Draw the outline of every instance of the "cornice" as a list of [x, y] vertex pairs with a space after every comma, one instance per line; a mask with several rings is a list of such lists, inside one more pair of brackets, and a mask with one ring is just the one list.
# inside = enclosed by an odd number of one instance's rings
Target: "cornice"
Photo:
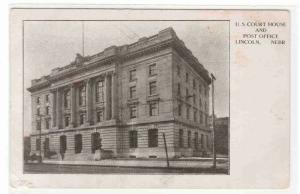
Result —
[[118, 47], [114, 46], [108, 48], [104, 50], [104, 51], [92, 56], [88, 56], [79, 63], [74, 62], [62, 68], [57, 68], [57, 72], [53, 71], [50, 75], [42, 77], [42, 80], [36, 80], [28, 90], [28, 91], [33, 92], [38, 90], [49, 86], [54, 82], [66, 78], [66, 77], [75, 75], [85, 71], [115, 62], [117, 63], [130, 60], [139, 57], [162, 50], [169, 47], [175, 49], [181, 57], [183, 57], [195, 70], [199, 74], [200, 74], [207, 83], [210, 84], [211, 80], [206, 69], [199, 63], [196, 57], [194, 57], [192, 53], [176, 35], [172, 29], [162, 30], [159, 34], [146, 38], [142, 38], [137, 42], [130, 45], [126, 45]]

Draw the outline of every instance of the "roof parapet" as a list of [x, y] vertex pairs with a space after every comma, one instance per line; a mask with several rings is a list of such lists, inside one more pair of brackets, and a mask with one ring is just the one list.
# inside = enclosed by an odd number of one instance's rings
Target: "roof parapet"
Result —
[[94, 55], [84, 57], [79, 54], [77, 54], [73, 62], [63, 67], [58, 67], [51, 70], [51, 74], [47, 76], [43, 76], [43, 77], [39, 79], [35, 79], [31, 81], [31, 85], [33, 86], [44, 83], [44, 82], [49, 81], [45, 78], [55, 76], [63, 72], [70, 71], [75, 69], [79, 66], [83, 65], [88, 65], [95, 62], [118, 55], [123, 56], [129, 53], [139, 51], [137, 50], [143, 49], [149, 46], [155, 45], [155, 44], [170, 40], [172, 39], [178, 43], [184, 48], [186, 54], [196, 63], [200, 64], [200, 69], [207, 75], [207, 70], [201, 65], [197, 59], [187, 47], [186, 49], [185, 43], [177, 37], [176, 33], [171, 26], [167, 28], [159, 31], [159, 33], [149, 37], [141, 37], [138, 41], [131, 44], [126, 44], [121, 46], [117, 46], [113, 45]]

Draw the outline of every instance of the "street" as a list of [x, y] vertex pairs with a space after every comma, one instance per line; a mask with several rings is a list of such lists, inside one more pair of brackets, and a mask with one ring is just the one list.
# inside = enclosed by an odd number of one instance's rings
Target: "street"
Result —
[[223, 169], [217, 168], [216, 172], [214, 169], [207, 168], [177, 168], [155, 167], [126, 167], [110, 166], [88, 165], [61, 164], [49, 164], [41, 163], [43, 164], [33, 163], [25, 163], [24, 166], [24, 173], [27, 174], [187, 174], [185, 173], [192, 174], [228, 174], [227, 169]]

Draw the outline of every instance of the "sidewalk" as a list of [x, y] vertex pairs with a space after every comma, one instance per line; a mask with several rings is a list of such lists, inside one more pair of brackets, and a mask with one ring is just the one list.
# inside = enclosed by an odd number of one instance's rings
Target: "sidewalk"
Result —
[[[157, 168], [162, 168], [167, 167], [167, 163], [166, 160], [152, 160], [124, 159], [103, 159], [105, 160], [95, 161], [61, 161], [47, 160], [43, 160], [43, 163], [50, 164], [56, 164], [77, 165], [90, 165], [105, 166], [126, 167], [141, 167], [148, 168], [146, 167]], [[170, 167], [173, 168], [211, 168], [212, 164], [212, 162], [211, 158], [195, 159], [196, 158], [190, 159], [190, 160], [186, 158], [182, 159], [174, 160], [169, 161]], [[228, 168], [228, 160], [223, 158], [219, 159], [217, 159], [217, 168], [226, 169]]]

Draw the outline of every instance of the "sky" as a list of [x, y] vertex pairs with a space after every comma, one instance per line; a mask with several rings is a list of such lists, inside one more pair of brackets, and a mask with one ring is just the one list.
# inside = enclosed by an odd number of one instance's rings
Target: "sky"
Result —
[[[178, 37], [183, 40], [186, 46], [206, 69], [216, 77], [215, 86], [215, 114], [219, 117], [229, 116], [229, 24], [225, 21], [84, 21], [26, 21], [24, 25], [24, 85], [25, 89], [30, 87], [32, 79], [36, 79], [49, 74], [53, 68], [65, 66], [74, 61], [76, 53], [82, 54], [83, 50], [85, 55], [92, 55], [100, 52], [113, 45], [119, 46], [136, 42], [139, 38], [151, 36], [156, 34], [161, 30], [170, 27], [174, 29]], [[24, 135], [30, 134], [31, 129], [31, 99], [30, 92], [25, 90], [24, 99]], [[84, 45], [81, 38], [84, 37]]]

